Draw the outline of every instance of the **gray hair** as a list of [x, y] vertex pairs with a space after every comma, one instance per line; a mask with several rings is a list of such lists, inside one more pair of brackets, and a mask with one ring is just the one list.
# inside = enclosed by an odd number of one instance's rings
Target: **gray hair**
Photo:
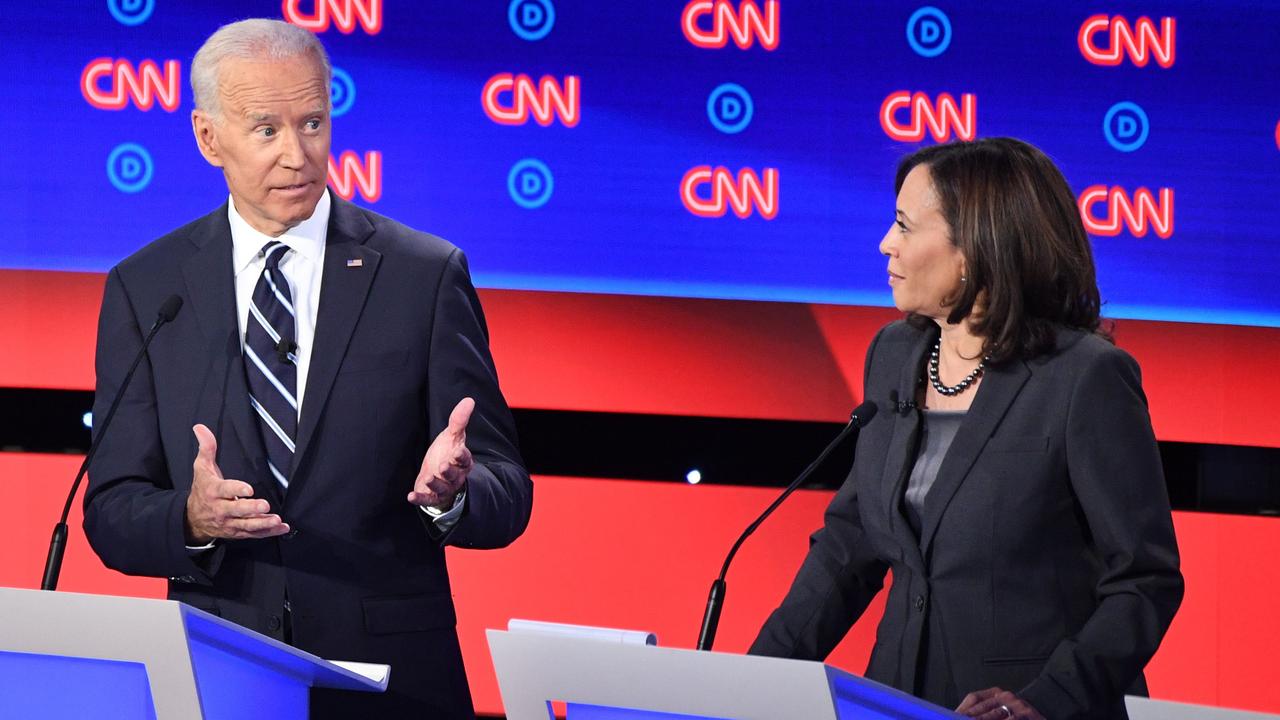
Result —
[[[322, 66], [326, 87], [331, 83], [331, 66], [323, 46], [313, 33], [301, 27], [277, 20], [259, 18], [243, 20], [222, 26], [208, 38], [196, 53], [191, 65], [190, 76], [196, 108], [203, 110], [216, 119], [222, 118], [218, 95], [219, 69], [222, 61], [231, 58], [277, 60], [289, 59], [311, 52]], [[330, 102], [326, 95], [326, 106]]]

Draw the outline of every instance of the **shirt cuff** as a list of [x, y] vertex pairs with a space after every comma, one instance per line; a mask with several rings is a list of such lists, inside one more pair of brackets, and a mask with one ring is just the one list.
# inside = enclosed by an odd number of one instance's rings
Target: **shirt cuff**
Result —
[[209, 543], [201, 546], [185, 546], [188, 556], [195, 556], [214, 548], [217, 540], [211, 540]]
[[465, 504], [466, 492], [464, 488], [457, 493], [453, 504], [447, 511], [427, 506], [421, 506], [422, 511], [430, 517], [436, 530], [442, 533], [447, 533], [458, 521], [461, 517]]

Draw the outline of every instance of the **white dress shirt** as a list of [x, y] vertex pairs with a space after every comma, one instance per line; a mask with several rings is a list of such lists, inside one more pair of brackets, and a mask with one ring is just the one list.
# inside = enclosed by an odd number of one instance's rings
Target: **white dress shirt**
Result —
[[[331, 199], [327, 188], [311, 217], [277, 237], [271, 237], [256, 230], [238, 213], [233, 197], [228, 201], [228, 216], [231, 233], [236, 306], [240, 340], [243, 349], [252, 295], [265, 266], [264, 246], [273, 241], [283, 243], [291, 249], [280, 261], [279, 268], [288, 283], [295, 314], [296, 395], [300, 420], [314, 339], [323, 275], [324, 259], [331, 206]], [[464, 508], [465, 488], [455, 498], [453, 506], [446, 511], [423, 507], [439, 532], [446, 532], [458, 521]], [[197, 552], [215, 547], [213, 542], [200, 547], [188, 546], [188, 551]]]

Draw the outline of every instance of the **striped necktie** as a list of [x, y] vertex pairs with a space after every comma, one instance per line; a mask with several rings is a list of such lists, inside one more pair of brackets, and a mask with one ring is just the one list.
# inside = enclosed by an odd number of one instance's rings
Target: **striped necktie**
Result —
[[290, 247], [273, 240], [264, 246], [265, 266], [252, 295], [247, 322], [244, 348], [245, 364], [251, 404], [258, 417], [267, 452], [268, 468], [283, 488], [287, 488], [295, 446], [298, 413], [295, 330], [295, 314], [288, 282], [278, 266]]

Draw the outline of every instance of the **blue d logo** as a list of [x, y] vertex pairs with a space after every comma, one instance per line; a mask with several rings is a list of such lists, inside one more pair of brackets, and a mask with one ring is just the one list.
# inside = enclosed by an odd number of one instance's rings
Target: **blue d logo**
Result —
[[733, 83], [725, 83], [716, 87], [708, 97], [707, 112], [711, 123], [718, 130], [727, 134], [734, 134], [742, 131], [750, 124], [754, 111], [753, 101], [749, 93], [740, 85]]
[[536, 209], [548, 203], [554, 188], [553, 175], [545, 163], [533, 158], [526, 158], [515, 163], [509, 173], [507, 181], [509, 194], [515, 203], [524, 209]]
[[356, 97], [356, 86], [351, 76], [343, 70], [335, 66], [331, 68], [332, 73], [331, 90], [331, 101], [332, 109], [330, 114], [334, 117], [341, 116], [350, 110], [354, 104]]
[[1149, 120], [1144, 110], [1134, 102], [1124, 101], [1112, 106], [1105, 115], [1103, 126], [1104, 134], [1109, 144], [1115, 149], [1122, 152], [1132, 152], [1143, 146], [1149, 135]]
[[517, 36], [528, 41], [537, 41], [547, 36], [552, 30], [555, 20], [555, 11], [551, 0], [511, 0], [508, 10], [508, 18], [510, 27]]
[[916, 10], [910, 17], [907, 24], [906, 32], [908, 43], [915, 52], [924, 57], [935, 57], [946, 51], [951, 41], [952, 29], [947, 15], [939, 9], [931, 6], [925, 6]]
[[127, 26], [137, 26], [148, 20], [154, 10], [156, 0], [107, 0], [108, 11], [120, 23]]
[[107, 159], [107, 171], [108, 179], [115, 188], [124, 193], [136, 193], [146, 188], [152, 178], [154, 169], [151, 157], [145, 148], [135, 143], [122, 143], [112, 150]]

